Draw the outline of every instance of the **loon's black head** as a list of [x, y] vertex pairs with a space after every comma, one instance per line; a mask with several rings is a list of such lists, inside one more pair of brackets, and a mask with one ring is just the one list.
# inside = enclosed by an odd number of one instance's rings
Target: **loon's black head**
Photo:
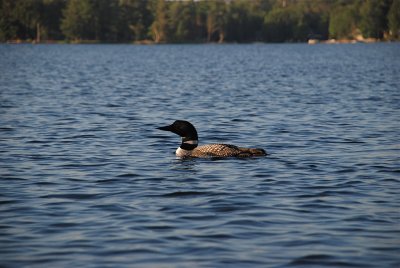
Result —
[[198, 136], [197, 132], [195, 128], [190, 122], [182, 120], [176, 120], [174, 123], [168, 126], [163, 127], [159, 127], [158, 129], [166, 131], [170, 131], [182, 137], [182, 142], [189, 141], [196, 141], [198, 140]]

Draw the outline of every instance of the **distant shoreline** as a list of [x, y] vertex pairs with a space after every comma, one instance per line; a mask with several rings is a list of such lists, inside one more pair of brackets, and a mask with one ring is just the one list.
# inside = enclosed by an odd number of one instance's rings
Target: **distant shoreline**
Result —
[[8, 40], [5, 42], [0, 42], [0, 44], [64, 44], [71, 45], [82, 44], [80, 45], [106, 44], [113, 45], [111, 44], [141, 45], [193, 45], [191, 44], [200, 45], [205, 45], [210, 44], [214, 45], [235, 44], [307, 44], [311, 45], [320, 44], [358, 44], [363, 43], [367, 44], [374, 43], [394, 43], [400, 41], [394, 40], [382, 40], [370, 38], [362, 40], [350, 39], [330, 39], [326, 40], [310, 39], [306, 42], [249, 42], [245, 43], [233, 42], [185, 42], [180, 43], [166, 42], [158, 43], [150, 40], [146, 40], [130, 42], [112, 42], [93, 40], [72, 41], [60, 40], [46, 40], [38, 42], [34, 40]]

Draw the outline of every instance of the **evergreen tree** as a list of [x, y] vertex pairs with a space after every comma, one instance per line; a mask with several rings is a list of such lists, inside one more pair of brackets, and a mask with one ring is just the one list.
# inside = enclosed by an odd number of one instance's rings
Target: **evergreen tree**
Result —
[[227, 22], [226, 37], [227, 41], [240, 42], [244, 42], [248, 41], [252, 39], [254, 40], [256, 36], [257, 28], [258, 27], [254, 28], [255, 25], [252, 25], [252, 15], [249, 10], [247, 1], [234, 1], [229, 7], [227, 14]]
[[329, 28], [329, 32], [330, 38], [341, 39], [348, 39], [352, 38], [356, 29], [357, 22], [356, 20], [357, 16], [355, 6], [340, 6], [336, 8], [331, 12], [330, 17]]
[[60, 28], [62, 16], [63, 15], [62, 11], [66, 6], [68, 0], [43, 0], [43, 4], [41, 26], [41, 31], [42, 39], [47, 40], [58, 40], [65, 39]]
[[19, 38], [26, 40], [31, 40], [40, 39], [40, 31], [41, 19], [42, 19], [41, 15], [43, 6], [41, 1], [33, 0], [15, 0], [14, 7], [12, 11], [12, 16], [16, 23], [17, 34]]
[[388, 24], [391, 36], [396, 39], [400, 38], [400, 0], [393, 0], [392, 4], [388, 13]]
[[265, 18], [264, 23], [265, 40], [268, 42], [278, 42], [293, 41], [294, 36], [294, 32], [297, 19], [295, 14], [286, 8], [276, 8], [269, 12]]
[[118, 21], [118, 0], [110, 0], [106, 1], [92, 0], [92, 6], [93, 10], [92, 11], [94, 22], [95, 40], [105, 41], [109, 41], [113, 42], [117, 41]]
[[68, 4], [64, 12], [64, 18], [62, 22], [61, 28], [66, 37], [70, 40], [85, 40], [108, 41], [117, 41], [118, 31], [118, 24], [117, 20], [118, 10], [118, 4], [117, 0], [100, 1], [92, 0], [69, 0]]
[[207, 42], [217, 41], [220, 43], [224, 42], [226, 31], [226, 22], [227, 24], [226, 16], [227, 12], [226, 11], [226, 3], [221, 1], [208, 1], [207, 23], [206, 21], [207, 29]]
[[160, 43], [168, 41], [168, 15], [167, 5], [165, 1], [166, 0], [157, 0], [154, 13], [155, 13], [154, 20], [151, 26], [151, 31], [153, 38], [153, 39], [156, 43]]
[[83, 40], [95, 40], [95, 33], [94, 28], [95, 20], [93, 12], [93, 8], [92, 4], [90, 0], [69, 0], [68, 4], [64, 12], [64, 18], [62, 21], [61, 28], [63, 32], [67, 39], [76, 41]]
[[196, 30], [196, 25], [194, 19], [196, 15], [194, 3], [192, 2], [175, 2], [171, 4], [169, 11], [170, 12], [169, 19], [169, 25], [171, 36], [170, 40], [174, 42], [189, 42], [194, 41], [198, 38], [195, 36]]
[[149, 8], [149, 2], [141, 0], [119, 0], [119, 16], [118, 23], [119, 35], [120, 39], [128, 41], [132, 40], [139, 41], [147, 38], [148, 29], [151, 24], [153, 19], [153, 15]]
[[364, 37], [367, 38], [378, 38], [378, 39], [382, 38], [387, 25], [386, 21], [386, 17], [384, 12], [385, 6], [385, 0], [366, 0], [361, 7], [360, 12], [361, 21], [360, 22], [360, 28]]
[[13, 16], [13, 12], [15, 7], [15, 1], [13, 0], [4, 0], [0, 1], [0, 41], [3, 42], [5, 41], [20, 38], [17, 34], [18, 30], [18, 20]]

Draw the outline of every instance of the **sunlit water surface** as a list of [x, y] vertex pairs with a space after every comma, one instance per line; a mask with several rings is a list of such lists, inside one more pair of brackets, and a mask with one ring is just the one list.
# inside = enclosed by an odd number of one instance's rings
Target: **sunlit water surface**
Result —
[[[172, 45], [150, 46], [116, 45], [0, 45], [0, 265], [6, 267], [256, 267], [307, 267], [311, 265], [341, 267], [400, 267], [400, 44], [322, 45]], [[189, 120], [198, 128], [201, 143], [221, 142], [265, 148], [269, 153], [267, 157], [248, 159], [176, 159], [174, 152], [180, 142], [179, 136], [155, 129], [171, 123], [176, 119]]]

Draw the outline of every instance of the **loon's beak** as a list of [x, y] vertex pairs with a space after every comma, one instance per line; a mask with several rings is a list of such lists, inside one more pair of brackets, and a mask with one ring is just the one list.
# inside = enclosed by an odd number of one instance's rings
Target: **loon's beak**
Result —
[[169, 125], [170, 126], [158, 127], [157, 129], [165, 131], [172, 131], [172, 127]]

